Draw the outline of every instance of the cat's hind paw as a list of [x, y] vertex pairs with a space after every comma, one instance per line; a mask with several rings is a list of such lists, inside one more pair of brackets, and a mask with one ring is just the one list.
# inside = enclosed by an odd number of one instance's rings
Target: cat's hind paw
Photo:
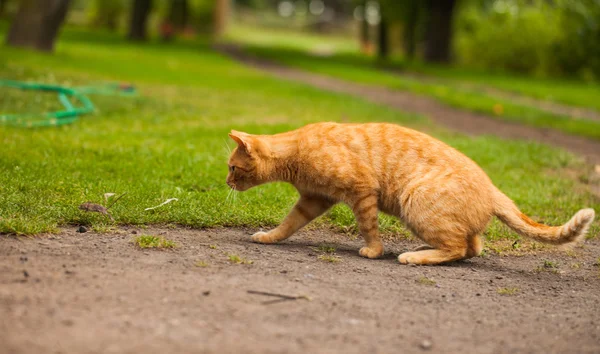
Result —
[[380, 246], [376, 247], [363, 247], [359, 250], [359, 254], [360, 256], [372, 259], [381, 257], [383, 255], [384, 251], [383, 246]]
[[415, 253], [419, 251], [415, 251], [413, 252], [405, 252], [398, 256], [398, 261], [402, 264], [413, 264], [417, 263], [414, 254]]
[[271, 236], [269, 232], [267, 232], [259, 231], [252, 235], [251, 238], [253, 242], [262, 243], [274, 243], [278, 241], [271, 237]]

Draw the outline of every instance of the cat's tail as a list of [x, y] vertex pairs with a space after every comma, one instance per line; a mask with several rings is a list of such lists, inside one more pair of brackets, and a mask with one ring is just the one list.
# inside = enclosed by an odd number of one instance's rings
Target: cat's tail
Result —
[[561, 226], [549, 226], [535, 222], [517, 208], [513, 201], [495, 187], [494, 195], [495, 215], [503, 222], [519, 234], [541, 242], [560, 245], [579, 241], [585, 236], [594, 218], [595, 214], [594, 210], [590, 208], [579, 210], [568, 222]]

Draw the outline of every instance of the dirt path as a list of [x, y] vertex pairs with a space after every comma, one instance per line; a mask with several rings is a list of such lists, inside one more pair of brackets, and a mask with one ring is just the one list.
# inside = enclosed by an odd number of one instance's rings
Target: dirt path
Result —
[[407, 92], [369, 85], [364, 85], [316, 74], [279, 65], [251, 55], [234, 46], [221, 45], [217, 49], [247, 64], [270, 73], [280, 78], [304, 83], [330, 91], [355, 95], [372, 102], [387, 105], [408, 112], [426, 115], [439, 124], [449, 129], [472, 135], [495, 135], [505, 138], [535, 141], [564, 148], [584, 157], [592, 164], [600, 164], [600, 142], [550, 129], [538, 128], [496, 119], [481, 114], [469, 112], [451, 107], [431, 98]]
[[[179, 244], [175, 250], [141, 250], [132, 244], [132, 229], [111, 234], [77, 233], [69, 229], [57, 236], [34, 238], [0, 237], [0, 353], [96, 353], [100, 352], [137, 353], [393, 353], [419, 353], [428, 351], [438, 353], [600, 353], [600, 269], [595, 265], [600, 249], [598, 242], [589, 243], [568, 257], [563, 251], [517, 257], [488, 256], [446, 266], [428, 267], [398, 265], [395, 255], [416, 246], [416, 242], [403, 241], [387, 242], [388, 255], [382, 260], [367, 260], [356, 255], [361, 242], [326, 231], [306, 231], [279, 245], [258, 245], [249, 242], [249, 231], [224, 229], [203, 231], [167, 229], [148, 229], [144, 233], [161, 234]], [[321, 252], [314, 249], [325, 242], [335, 246], [339, 262], [331, 263], [318, 259]], [[265, 303], [278, 299], [249, 293], [248, 289], [311, 298]], [[253, 264], [231, 264], [228, 254], [236, 254]], [[558, 264], [556, 269], [544, 268], [544, 260]], [[207, 267], [196, 266], [198, 261], [206, 261]]]

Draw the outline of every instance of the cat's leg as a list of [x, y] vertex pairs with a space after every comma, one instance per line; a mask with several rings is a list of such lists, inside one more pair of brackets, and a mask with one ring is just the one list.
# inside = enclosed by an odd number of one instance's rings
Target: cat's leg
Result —
[[445, 263], [475, 257], [481, 253], [483, 246], [479, 235], [475, 235], [471, 237], [458, 236], [447, 236], [442, 238], [430, 237], [424, 237], [428, 242], [432, 243], [434, 247], [427, 249], [418, 250], [401, 254], [398, 258], [399, 262], [405, 264], [416, 264], [431, 265]]
[[441, 249], [431, 249], [427, 250], [424, 250], [412, 252], [408, 252], [401, 254], [398, 258], [399, 262], [403, 264], [411, 264], [432, 265], [450, 262], [462, 259], [464, 259], [466, 254], [465, 250]]
[[366, 246], [359, 249], [359, 254], [364, 257], [371, 258], [377, 258], [383, 255], [384, 251], [383, 245], [379, 237], [378, 222], [378, 217], [377, 196], [370, 194], [360, 196], [352, 205], [352, 208], [361, 234], [365, 240]]
[[421, 245], [411, 251], [413, 252], [425, 250], [429, 250], [434, 248], [428, 245]]
[[475, 235], [469, 239], [469, 243], [466, 257], [464, 258], [471, 258], [480, 255], [483, 250], [483, 242], [480, 235]]
[[259, 243], [275, 243], [290, 237], [291, 235], [314, 219], [321, 215], [336, 203], [332, 201], [321, 197], [319, 197], [302, 195], [296, 204], [280, 225], [274, 229], [268, 232], [258, 232], [252, 235], [252, 240]]

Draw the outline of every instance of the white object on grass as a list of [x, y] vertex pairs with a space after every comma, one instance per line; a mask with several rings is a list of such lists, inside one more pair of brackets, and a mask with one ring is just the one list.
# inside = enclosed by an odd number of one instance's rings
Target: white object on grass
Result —
[[155, 209], [161, 207], [174, 201], [178, 201], [178, 198], [172, 198], [168, 199], [159, 205], [152, 207], [151, 207], [144, 209], [146, 211]]

